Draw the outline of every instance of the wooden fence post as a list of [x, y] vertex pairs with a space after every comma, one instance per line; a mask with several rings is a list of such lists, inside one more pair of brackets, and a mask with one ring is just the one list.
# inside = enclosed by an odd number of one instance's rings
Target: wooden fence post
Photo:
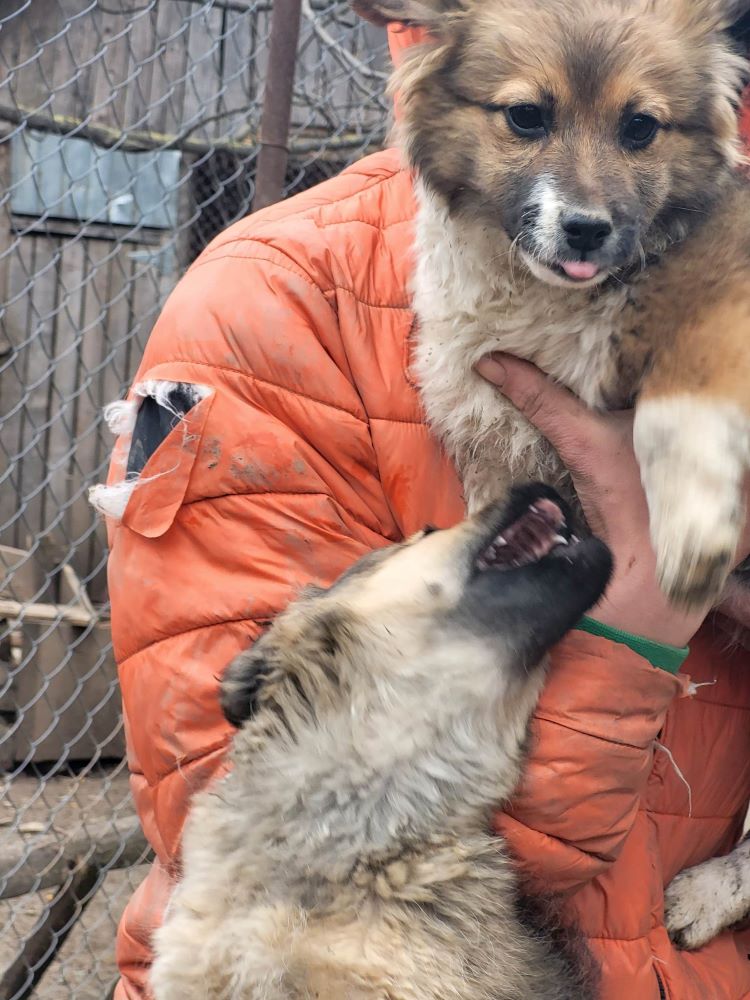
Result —
[[268, 51], [268, 69], [265, 88], [260, 133], [260, 149], [258, 158], [252, 209], [256, 211], [280, 200], [283, 191], [288, 159], [289, 130], [301, 12], [301, 0], [274, 0]]

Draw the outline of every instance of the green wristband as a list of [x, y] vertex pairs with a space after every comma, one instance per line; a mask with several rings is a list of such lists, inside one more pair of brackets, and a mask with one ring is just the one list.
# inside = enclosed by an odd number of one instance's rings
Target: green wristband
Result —
[[689, 654], [689, 647], [677, 647], [661, 643], [609, 626], [585, 615], [575, 627], [578, 630], [623, 644], [645, 659], [653, 666], [673, 674], [677, 673]]

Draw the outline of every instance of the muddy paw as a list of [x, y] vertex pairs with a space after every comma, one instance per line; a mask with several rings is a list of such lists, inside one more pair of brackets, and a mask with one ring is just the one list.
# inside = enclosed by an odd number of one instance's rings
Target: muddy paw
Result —
[[723, 590], [732, 567], [732, 559], [734, 548], [722, 548], [717, 551], [707, 551], [693, 550], [688, 543], [678, 547], [669, 549], [659, 544], [661, 554], [657, 561], [657, 574], [659, 583], [663, 591], [675, 605], [689, 609], [703, 607], [718, 600]]
[[744, 518], [742, 483], [748, 459], [747, 417], [739, 409], [687, 396], [647, 400], [636, 407], [634, 442], [648, 503], [652, 541], [656, 555], [658, 576], [662, 588], [674, 603], [687, 607], [703, 606], [717, 600], [731, 569]]
[[718, 858], [678, 874], [665, 891], [665, 924], [671, 938], [678, 948], [692, 950], [702, 947], [737, 920], [733, 897], [726, 880], [732, 876], [724, 858]]

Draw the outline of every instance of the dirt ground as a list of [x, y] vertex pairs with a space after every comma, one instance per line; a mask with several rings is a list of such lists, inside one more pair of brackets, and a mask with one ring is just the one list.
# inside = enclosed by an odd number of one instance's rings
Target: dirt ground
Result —
[[[0, 853], [22, 851], [87, 824], [112, 819], [125, 819], [133, 815], [125, 767], [120, 764], [51, 777], [26, 773], [13, 777], [0, 775]], [[129, 897], [146, 874], [147, 864], [109, 872], [52, 964], [46, 971], [34, 994], [36, 1000], [105, 1000], [116, 977], [114, 957], [114, 939], [117, 923]], [[54, 894], [54, 888], [0, 902], [0, 977], [17, 953], [23, 941]]]

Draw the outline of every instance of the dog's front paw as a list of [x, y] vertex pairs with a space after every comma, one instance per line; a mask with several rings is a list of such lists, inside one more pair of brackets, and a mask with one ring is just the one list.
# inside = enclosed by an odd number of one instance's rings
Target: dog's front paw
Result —
[[715, 858], [693, 868], [688, 868], [673, 879], [664, 893], [664, 921], [670, 937], [678, 947], [691, 951], [702, 947], [724, 930], [742, 918], [744, 909], [744, 900], [738, 899], [736, 880], [730, 858]]
[[663, 590], [674, 603], [686, 607], [700, 607], [718, 600], [731, 569], [744, 518], [742, 483], [747, 461], [747, 441], [746, 418], [736, 408], [686, 397], [645, 400], [637, 409], [634, 428], [634, 442], [648, 503], [653, 546], [656, 554], [658, 579]]
[[[666, 505], [666, 513], [652, 517], [652, 540], [657, 558], [657, 579], [663, 591], [675, 605], [687, 608], [699, 608], [718, 601], [733, 566], [733, 557], [740, 538], [740, 525], [729, 511], [724, 518], [709, 504], [694, 503], [689, 496], [683, 496], [671, 505]], [[663, 502], [663, 492], [653, 502], [655, 507]]]

